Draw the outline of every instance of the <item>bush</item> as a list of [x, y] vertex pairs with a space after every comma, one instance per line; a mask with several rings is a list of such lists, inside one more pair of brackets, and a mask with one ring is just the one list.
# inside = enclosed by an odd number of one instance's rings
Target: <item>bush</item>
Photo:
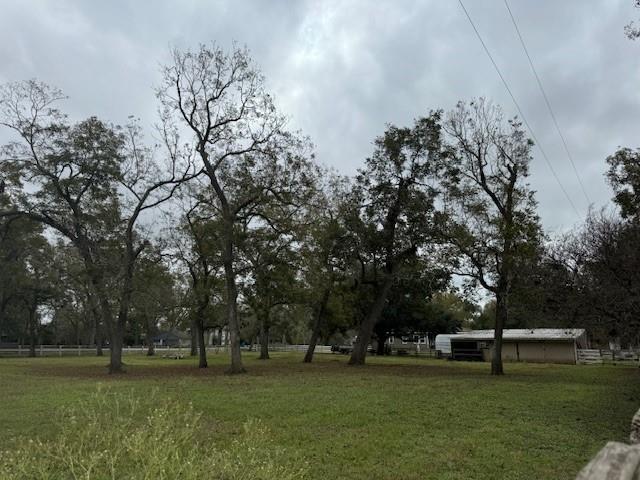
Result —
[[247, 421], [237, 438], [223, 446], [217, 444], [211, 433], [205, 430], [201, 416], [190, 404], [186, 406], [176, 401], [160, 400], [156, 393], [143, 401], [132, 393], [125, 395], [99, 390], [90, 399], [60, 413], [57, 420], [59, 432], [53, 439], [20, 441], [12, 450], [0, 453], [0, 478], [8, 480], [62, 480], [167, 479], [195, 480], [218, 479], [230, 480], [251, 479], [261, 480], [306, 478], [304, 470], [285, 461], [285, 452], [270, 441], [268, 430], [258, 421]]

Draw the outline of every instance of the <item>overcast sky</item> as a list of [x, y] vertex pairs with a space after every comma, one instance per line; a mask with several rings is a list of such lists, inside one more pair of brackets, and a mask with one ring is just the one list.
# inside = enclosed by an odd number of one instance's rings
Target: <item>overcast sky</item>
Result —
[[[139, 116], [149, 126], [155, 121], [156, 102], [152, 88], [159, 83], [159, 66], [167, 60], [169, 46], [196, 48], [199, 43], [216, 42], [228, 48], [234, 40], [248, 46], [267, 78], [267, 83], [293, 128], [299, 128], [312, 138], [320, 161], [350, 175], [372, 151], [372, 139], [383, 132], [386, 123], [405, 125], [434, 108], [452, 109], [457, 100], [485, 96], [502, 105], [508, 117], [516, 114], [515, 107], [476, 37], [457, 0], [412, 1], [222, 1], [202, 0], [172, 1], [0, 0], [0, 82], [36, 78], [60, 88], [70, 97], [63, 108], [77, 119], [93, 115], [121, 124], [130, 115]], [[539, 73], [588, 193], [596, 208], [609, 204], [611, 193], [604, 180], [605, 158], [619, 146], [640, 147], [640, 41], [631, 42], [623, 35], [623, 26], [640, 15], [632, 0], [508, 0]], [[540, 213], [548, 232], [567, 228], [582, 220], [588, 206], [520, 45], [503, 0], [466, 0], [465, 4], [581, 216], [576, 215], [537, 149], [530, 177], [540, 205]]]

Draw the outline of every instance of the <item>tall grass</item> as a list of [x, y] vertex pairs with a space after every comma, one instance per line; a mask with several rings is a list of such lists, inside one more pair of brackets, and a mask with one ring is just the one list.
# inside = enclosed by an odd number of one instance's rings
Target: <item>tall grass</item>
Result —
[[172, 400], [160, 399], [157, 393], [143, 400], [132, 394], [118, 394], [101, 389], [86, 400], [60, 412], [56, 419], [59, 432], [52, 440], [19, 440], [13, 449], [0, 453], [0, 478], [8, 480], [118, 480], [125, 479], [189, 480], [226, 479], [289, 480], [305, 478], [305, 470], [285, 460], [285, 452], [270, 441], [269, 432], [259, 421], [248, 421], [235, 439], [225, 445], [217, 443], [215, 429], [206, 428], [200, 414], [191, 406]]

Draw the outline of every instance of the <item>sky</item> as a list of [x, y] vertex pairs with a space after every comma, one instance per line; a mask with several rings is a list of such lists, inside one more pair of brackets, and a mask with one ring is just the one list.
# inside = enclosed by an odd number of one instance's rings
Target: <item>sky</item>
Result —
[[[312, 137], [318, 160], [345, 174], [353, 174], [373, 150], [372, 142], [389, 123], [404, 126], [433, 109], [451, 110], [457, 102], [483, 96], [502, 106], [508, 118], [518, 113], [457, 0], [240, 1], [190, 0], [178, 1], [0, 0], [0, 83], [35, 78], [62, 89], [69, 98], [60, 107], [77, 120], [93, 115], [115, 123], [125, 123], [129, 115], [138, 116], [149, 129], [156, 120], [157, 102], [153, 91], [160, 81], [160, 66], [168, 61], [170, 47], [194, 48], [214, 42], [229, 49], [234, 41], [249, 48], [290, 127]], [[539, 149], [535, 148], [530, 181], [535, 191], [543, 224], [549, 233], [563, 231], [583, 221], [588, 209], [610, 206], [611, 191], [605, 181], [606, 157], [620, 146], [640, 147], [640, 42], [626, 39], [623, 26], [640, 16], [633, 0], [508, 0], [588, 194], [587, 200], [566, 154], [502, 0], [465, 0], [464, 4], [500, 68], [535, 135], [576, 208], [576, 213], [552, 174]]]

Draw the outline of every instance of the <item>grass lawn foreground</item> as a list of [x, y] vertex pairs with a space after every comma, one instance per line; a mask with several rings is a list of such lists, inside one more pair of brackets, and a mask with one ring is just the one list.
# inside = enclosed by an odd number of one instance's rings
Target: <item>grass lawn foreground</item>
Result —
[[225, 377], [226, 355], [211, 355], [208, 370], [198, 370], [194, 359], [175, 360], [127, 356], [128, 373], [118, 376], [106, 375], [106, 358], [64, 358], [0, 359], [0, 451], [10, 449], [16, 438], [54, 438], [56, 433], [55, 412], [95, 393], [99, 384], [112, 391], [147, 397], [155, 391], [184, 404], [191, 402], [219, 439], [231, 441], [247, 420], [258, 419], [268, 428], [272, 439], [295, 462], [306, 466], [308, 479], [570, 479], [608, 440], [626, 440], [631, 418], [640, 405], [640, 368], [614, 366], [579, 366], [507, 364], [505, 377], [490, 377], [488, 364], [451, 362], [408, 357], [369, 358], [365, 367], [348, 367], [344, 356], [320, 354], [312, 365], [302, 364], [300, 354], [273, 354], [271, 361], [258, 361], [255, 354], [245, 354], [248, 375]]

